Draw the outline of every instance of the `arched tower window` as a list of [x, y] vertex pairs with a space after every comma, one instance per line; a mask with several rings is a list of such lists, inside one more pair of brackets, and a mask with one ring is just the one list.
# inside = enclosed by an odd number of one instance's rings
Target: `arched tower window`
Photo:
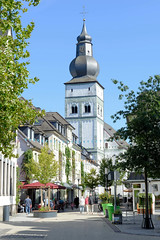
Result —
[[85, 107], [85, 113], [90, 113], [91, 112], [91, 108], [90, 104], [86, 104]]
[[78, 111], [78, 109], [76, 105], [72, 105], [71, 110], [72, 114], [79, 112]]

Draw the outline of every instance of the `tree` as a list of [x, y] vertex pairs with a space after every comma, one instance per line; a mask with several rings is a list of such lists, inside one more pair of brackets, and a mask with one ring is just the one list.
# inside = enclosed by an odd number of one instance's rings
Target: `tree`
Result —
[[[32, 174], [33, 174], [35, 179], [39, 181], [40, 183], [45, 184], [45, 185], [53, 180], [53, 178], [57, 176], [58, 164], [56, 160], [54, 159], [54, 155], [52, 151], [49, 148], [47, 144], [41, 149], [41, 152], [38, 157], [38, 162], [32, 161], [31, 166], [29, 166], [32, 170]], [[42, 192], [41, 194], [41, 207], [42, 205]]]
[[98, 186], [99, 182], [99, 176], [97, 174], [95, 169], [93, 168], [92, 168], [89, 173], [86, 173], [84, 179], [84, 184], [88, 187], [92, 189], [92, 190]]
[[[29, 61], [24, 61], [24, 59], [27, 59], [30, 55], [26, 47], [29, 45], [28, 40], [34, 27], [34, 23], [32, 22], [25, 27], [22, 26], [21, 19], [21, 14], [27, 12], [27, 8], [23, 7], [22, 1], [26, 2], [30, 5], [37, 6], [40, 0], [1, 0], [0, 3], [0, 97], [1, 95], [0, 102], [0, 150], [6, 157], [10, 157], [13, 155], [12, 152], [14, 146], [12, 143], [16, 136], [16, 131], [19, 125], [28, 122], [33, 123], [37, 114], [37, 113], [33, 107], [31, 102], [23, 99], [19, 99], [25, 89], [27, 89], [29, 83], [35, 84], [39, 80], [36, 78], [33, 79], [29, 78], [29, 72], [27, 68]], [[14, 31], [12, 35], [12, 30]]]
[[102, 159], [100, 166], [99, 175], [99, 182], [101, 186], [106, 187], [106, 183], [107, 183], [107, 187], [111, 186], [113, 184], [113, 180], [109, 181], [105, 178], [108, 178], [108, 176], [106, 176], [105, 172], [105, 168], [107, 168], [108, 172], [110, 171], [114, 171], [114, 167], [112, 163], [112, 159], [104, 158], [106, 159]]
[[38, 162], [35, 162], [34, 160], [34, 165], [32, 168], [32, 173], [34, 174], [34, 178], [40, 182], [41, 183], [45, 184], [45, 185], [49, 182], [51, 182], [53, 178], [57, 176], [58, 164], [58, 162], [54, 159], [54, 155], [52, 151], [49, 148], [47, 144], [41, 149], [41, 152], [38, 157]]
[[[124, 96], [126, 99], [124, 103], [124, 109], [116, 113], [113, 117], [115, 122], [122, 117], [128, 120], [125, 127], [123, 127], [117, 131], [114, 137], [117, 138], [128, 139], [130, 145], [127, 150], [127, 151], [121, 154], [118, 159], [118, 165], [121, 169], [125, 170], [126, 169], [140, 173], [144, 172], [145, 176], [145, 182], [146, 204], [146, 213], [145, 220], [143, 224], [143, 228], [151, 228], [153, 227], [152, 223], [149, 218], [148, 211], [148, 185], [147, 178], [150, 177], [155, 178], [160, 176], [160, 123], [160, 76], [156, 75], [154, 77], [150, 77], [146, 82], [141, 82], [136, 94], [133, 90], [129, 91], [128, 87], [121, 82], [118, 87], [122, 92], [126, 92], [125, 96], [122, 94], [119, 96], [121, 100]], [[113, 83], [117, 84], [116, 79]]]
[[33, 160], [34, 162], [33, 157], [33, 153], [31, 149], [28, 149], [24, 154], [24, 156], [22, 164], [22, 170], [21, 168], [22, 172], [26, 173], [25, 174], [27, 184], [28, 183], [30, 183], [30, 181], [31, 181], [33, 177], [32, 170]]
[[71, 165], [70, 158], [71, 160], [71, 155], [69, 147], [66, 147], [65, 150], [66, 161], [65, 170], [66, 175], [67, 179], [67, 182], [69, 182], [69, 177], [71, 170]]

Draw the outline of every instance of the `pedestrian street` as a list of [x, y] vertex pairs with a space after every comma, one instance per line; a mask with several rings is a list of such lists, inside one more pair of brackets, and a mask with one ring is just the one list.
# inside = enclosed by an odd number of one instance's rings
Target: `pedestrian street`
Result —
[[62, 240], [68, 240], [72, 239], [79, 240], [85, 239], [86, 240], [102, 240], [106, 239], [111, 240], [129, 240], [127, 239], [134, 240], [157, 240], [160, 238], [156, 236], [152, 236], [136, 235], [127, 233], [123, 233], [115, 230], [119, 228], [115, 228], [113, 224], [108, 225], [104, 218], [100, 213], [88, 214], [81, 214], [77, 211], [68, 212], [59, 212], [56, 218], [44, 219], [33, 218], [32, 213], [28, 216], [25, 215], [25, 213], [18, 214], [16, 217], [11, 217], [10, 222], [3, 223], [2, 221], [0, 224], [0, 239], [3, 240], [13, 239], [11, 240], [19, 239], [24, 240], [40, 239], [51, 240], [55, 239]]

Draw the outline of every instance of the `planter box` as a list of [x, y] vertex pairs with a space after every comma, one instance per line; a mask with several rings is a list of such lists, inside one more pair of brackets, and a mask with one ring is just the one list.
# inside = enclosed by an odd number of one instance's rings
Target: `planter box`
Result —
[[122, 224], [122, 214], [114, 214], [113, 212], [112, 217], [112, 223], [117, 224]]
[[54, 210], [43, 212], [36, 210], [34, 211], [33, 212], [33, 217], [40, 218], [50, 218], [57, 217], [57, 210]]

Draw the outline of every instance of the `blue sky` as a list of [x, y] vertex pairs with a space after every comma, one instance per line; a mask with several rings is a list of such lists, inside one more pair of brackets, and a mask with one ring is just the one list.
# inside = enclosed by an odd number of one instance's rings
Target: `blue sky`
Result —
[[119, 92], [110, 79], [116, 79], [125, 83], [133, 90], [137, 89], [141, 80], [147, 80], [149, 76], [153, 76], [160, 73], [160, 0], [66, 0], [41, 0], [39, 7], [31, 7], [27, 13], [23, 14], [22, 20], [25, 26], [28, 22], [33, 20], [35, 23], [35, 28], [29, 41], [30, 43], [29, 50], [31, 55], [29, 69], [31, 77], [37, 76], [40, 80], [36, 85], [30, 85], [23, 95], [26, 99], [32, 99], [33, 105], [38, 106], [47, 111], [58, 111], [64, 118], [65, 100], [65, 89], [64, 82], [68, 81], [72, 78], [69, 71], [69, 63], [75, 58], [76, 50], [77, 36], [81, 33], [83, 22], [83, 15], [79, 13], [83, 12], [83, 6], [85, 6], [86, 13], [86, 25], [88, 34], [92, 36], [93, 50], [93, 55], [100, 65], [100, 72], [97, 79], [104, 87], [104, 120], [113, 127], [117, 129], [124, 125], [124, 121], [120, 121], [114, 124], [110, 116], [123, 108], [123, 102], [118, 99]]

